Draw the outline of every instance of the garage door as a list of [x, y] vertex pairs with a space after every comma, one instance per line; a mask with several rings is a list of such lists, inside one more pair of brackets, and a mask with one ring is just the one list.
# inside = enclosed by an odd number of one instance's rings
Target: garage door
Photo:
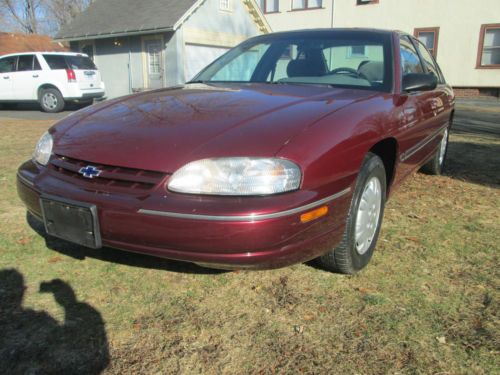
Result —
[[196, 74], [213, 61], [228, 50], [228, 48], [189, 44], [185, 44], [185, 75], [186, 81], [191, 80]]

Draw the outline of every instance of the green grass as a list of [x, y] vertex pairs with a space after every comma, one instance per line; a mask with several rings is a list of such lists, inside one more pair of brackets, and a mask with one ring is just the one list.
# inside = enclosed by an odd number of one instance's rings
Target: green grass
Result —
[[[192, 265], [127, 253], [111, 249], [89, 250], [52, 241], [48, 243], [27, 225], [24, 209], [15, 192], [15, 168], [30, 155], [37, 138], [48, 128], [48, 123], [2, 121], [0, 127], [0, 323], [0, 372], [11, 370], [22, 372], [64, 369], [66, 373], [97, 371], [106, 366], [105, 372], [113, 374], [132, 373], [282, 374], [301, 373], [362, 374], [498, 374], [500, 366], [499, 282], [500, 184], [500, 139], [457, 135], [451, 137], [447, 176], [435, 177], [418, 174], [413, 176], [396, 192], [388, 203], [381, 236], [372, 262], [366, 270], [354, 276], [335, 275], [304, 264], [277, 270], [254, 272], [214, 272]], [[25, 279], [23, 307], [15, 304], [15, 292], [23, 293], [8, 269], [16, 269]], [[61, 278], [46, 290], [40, 291], [42, 283]], [[75, 292], [77, 302], [67, 290]]]

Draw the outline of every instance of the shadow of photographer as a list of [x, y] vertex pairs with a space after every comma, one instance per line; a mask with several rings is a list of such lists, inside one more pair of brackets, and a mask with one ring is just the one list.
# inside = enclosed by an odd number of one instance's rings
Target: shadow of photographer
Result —
[[24, 283], [23, 275], [15, 269], [0, 270], [0, 349], [0, 373], [68, 374], [72, 373], [97, 374], [103, 371], [109, 365], [109, 348], [103, 319], [98, 311], [88, 304], [78, 301], [72, 287], [67, 283], [59, 279], [41, 283], [39, 293], [52, 293], [56, 301], [64, 310], [65, 316], [63, 325], [45, 312], [23, 308], [22, 303], [26, 287]]

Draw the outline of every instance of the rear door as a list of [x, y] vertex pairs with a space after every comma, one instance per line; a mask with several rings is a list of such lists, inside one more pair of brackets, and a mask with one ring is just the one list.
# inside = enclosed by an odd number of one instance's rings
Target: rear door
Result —
[[95, 65], [91, 59], [85, 55], [66, 55], [65, 57], [67, 62], [68, 68], [74, 71], [77, 83], [80, 90], [94, 90], [100, 88], [101, 84], [101, 78], [100, 73]]
[[[407, 99], [403, 106], [402, 122], [404, 130], [400, 140], [402, 153], [401, 160], [410, 165], [415, 166], [423, 161], [423, 160], [429, 153], [430, 144], [431, 144], [436, 135], [436, 123], [435, 92], [433, 91], [419, 91], [407, 93]], [[425, 67], [415, 46], [407, 35], [400, 38], [400, 51], [402, 78], [407, 74], [416, 73], [426, 73]]]
[[417, 48], [427, 74], [435, 76], [438, 82], [436, 89], [428, 92], [428, 100], [426, 104], [431, 107], [427, 110], [433, 113], [434, 120], [432, 126], [435, 131], [438, 131], [448, 124], [451, 112], [451, 105], [450, 101], [453, 96], [450, 88], [446, 83], [442, 74], [433, 57], [424, 44], [413, 37], [413, 42]]
[[12, 74], [12, 80], [15, 98], [18, 100], [36, 100], [37, 96], [36, 92], [40, 83], [41, 75], [41, 67], [37, 58], [33, 53], [28, 55], [20, 55], [18, 58], [17, 68], [16, 72]]
[[15, 98], [13, 89], [12, 76], [13, 72], [15, 72], [17, 61], [17, 56], [11, 56], [0, 59], [0, 100], [14, 100]]

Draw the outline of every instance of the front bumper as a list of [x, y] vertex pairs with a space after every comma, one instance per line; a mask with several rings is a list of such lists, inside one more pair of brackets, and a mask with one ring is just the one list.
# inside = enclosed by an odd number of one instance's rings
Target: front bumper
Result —
[[[273, 198], [279, 201], [294, 201], [305, 196], [309, 197], [309, 201], [287, 209], [255, 213], [255, 207], [242, 208], [249, 200], [238, 198], [216, 197], [188, 197], [179, 194], [173, 195], [165, 194], [164, 183], [147, 197], [91, 191], [56, 177], [53, 172], [30, 161], [23, 164], [18, 171], [17, 186], [18, 194], [30, 212], [42, 221], [40, 202], [41, 195], [50, 195], [96, 205], [101, 237], [104, 246], [226, 269], [243, 268], [263, 269], [280, 267], [313, 259], [337, 245], [341, 240], [351, 196], [349, 188], [342, 189], [341, 194], [311, 200], [311, 191], [306, 194], [296, 192]], [[329, 206], [329, 213], [320, 219], [302, 224], [299, 216], [310, 207], [317, 207], [316, 202]], [[232, 205], [240, 206], [238, 216], [228, 208]]]

